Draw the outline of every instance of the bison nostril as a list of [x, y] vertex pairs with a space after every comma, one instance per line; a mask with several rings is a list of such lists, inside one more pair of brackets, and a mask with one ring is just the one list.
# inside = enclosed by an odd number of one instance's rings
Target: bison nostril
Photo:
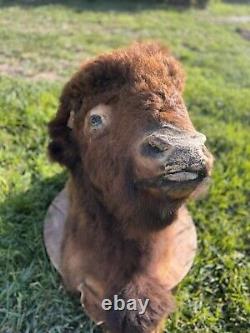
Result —
[[161, 147], [149, 145], [149, 149], [153, 152], [151, 153], [159, 154], [157, 153], [162, 153], [163, 150], [160, 148]]
[[169, 143], [168, 142], [166, 137], [162, 135], [158, 135], [152, 134], [147, 140], [147, 144], [151, 147], [152, 151], [154, 151], [157, 153], [161, 153], [169, 149], [170, 147]]
[[142, 145], [141, 154], [147, 157], [153, 158], [157, 158], [161, 156], [162, 154], [163, 153], [170, 148], [170, 145], [167, 143], [165, 138], [160, 136], [152, 135], [150, 137], [146, 139]]
[[169, 144], [165, 135], [157, 134], [151, 134], [150, 136], [146, 138], [141, 146], [141, 154], [145, 157], [151, 158], [154, 159], [161, 158], [167, 150], [171, 147]]
[[162, 152], [162, 151], [159, 147], [150, 145], [151, 144], [145, 143], [141, 146], [141, 155], [145, 157], [152, 158], [157, 158]]

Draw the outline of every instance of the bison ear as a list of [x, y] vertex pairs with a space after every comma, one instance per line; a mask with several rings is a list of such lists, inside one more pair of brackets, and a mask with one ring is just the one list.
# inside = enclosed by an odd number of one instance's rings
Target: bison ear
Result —
[[72, 129], [74, 120], [73, 118], [75, 113], [79, 111], [81, 107], [83, 98], [81, 79], [81, 73], [77, 73], [65, 86], [61, 95], [59, 107], [55, 117], [48, 125], [49, 133], [51, 140], [48, 147], [49, 157], [54, 161], [56, 161], [72, 170], [77, 165], [80, 160], [80, 157], [78, 145]]

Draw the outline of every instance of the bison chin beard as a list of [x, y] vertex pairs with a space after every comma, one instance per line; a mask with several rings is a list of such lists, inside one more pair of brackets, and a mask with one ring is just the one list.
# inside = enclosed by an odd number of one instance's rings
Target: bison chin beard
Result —
[[177, 211], [184, 202], [186, 198], [172, 198], [164, 194], [158, 195], [149, 191], [137, 187], [133, 179], [133, 176], [128, 170], [124, 176], [113, 181], [113, 195], [107, 196], [104, 206], [109, 209], [109, 213], [114, 217], [117, 228], [123, 231], [126, 236], [129, 237], [139, 234], [145, 235], [148, 232], [158, 231], [171, 224], [175, 218]]
[[[114, 191], [115, 195], [110, 197], [110, 199], [105, 200], [105, 194], [103, 198], [105, 201], [103, 205], [107, 209], [109, 214], [113, 216], [115, 221], [114, 227], [122, 231], [129, 238], [140, 234], [144, 235], [148, 233], [161, 230], [173, 222], [180, 207], [185, 201], [186, 198], [172, 198], [165, 195], [161, 196], [156, 195], [150, 191], [147, 191], [136, 188], [133, 182], [132, 182], [127, 179], [124, 183], [124, 185], [117, 186]], [[111, 197], [115, 198], [115, 201], [111, 201]]]
[[[120, 193], [120, 203], [114, 213], [121, 226], [125, 227], [133, 232], [139, 231], [137, 232], [143, 231], [143, 235], [146, 231], [150, 232], [159, 231], [163, 229], [174, 221], [177, 215], [179, 208], [186, 203], [189, 198], [197, 198], [206, 193], [209, 183], [209, 177], [207, 177], [202, 180], [194, 184], [179, 186], [174, 185], [173, 187], [169, 186], [168, 188], [148, 187], [145, 188], [141, 187], [137, 187], [135, 183], [130, 182], [126, 182], [125, 186], [120, 188], [128, 187], [127, 194], [126, 197], [124, 192]], [[115, 198], [119, 197], [118, 192]]]
[[83, 198], [79, 204], [91, 220], [93, 216], [100, 215], [101, 219], [106, 221], [107, 228], [111, 228], [115, 231], [120, 232], [128, 238], [132, 238], [152, 232], [160, 231], [172, 223], [175, 219], [179, 208], [185, 203], [187, 196], [173, 197], [156, 188], [143, 188], [137, 187], [130, 172], [128, 167], [124, 173], [115, 178], [108, 184], [112, 184], [108, 189], [102, 188], [101, 184], [94, 184], [82, 169], [82, 172], [74, 173], [72, 179], [75, 184], [74, 188], [76, 189], [78, 199]]

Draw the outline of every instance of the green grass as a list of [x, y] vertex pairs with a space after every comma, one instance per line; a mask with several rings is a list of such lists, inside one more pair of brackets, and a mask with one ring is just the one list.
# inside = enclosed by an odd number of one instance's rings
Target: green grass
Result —
[[[77, 299], [73, 299], [62, 289], [59, 277], [50, 264], [43, 247], [42, 234], [43, 219], [49, 204], [65, 182], [66, 175], [58, 166], [49, 164], [46, 155], [46, 147], [48, 140], [46, 125], [56, 110], [59, 92], [63, 84], [78, 67], [80, 62], [99, 53], [127, 44], [132, 41], [156, 39], [168, 45], [181, 60], [188, 74], [185, 98], [192, 118], [197, 128], [207, 135], [209, 145], [216, 158], [212, 185], [207, 199], [189, 205], [198, 230], [199, 249], [194, 266], [188, 276], [177, 290], [179, 309], [167, 322], [168, 332], [231, 333], [237, 332], [241, 333], [250, 332], [249, 318], [250, 314], [249, 291], [250, 281], [249, 257], [250, 231], [249, 223], [250, 153], [250, 42], [244, 39], [236, 32], [237, 28], [250, 29], [250, 21], [240, 22], [240, 16], [250, 16], [250, 6], [248, 0], [240, 3], [215, 1], [205, 10], [177, 10], [155, 1], [65, 1], [25, 1], [0, 1], [0, 212], [0, 333], [43, 333], [96, 332], [93, 324], [83, 315]], [[232, 22], [231, 17], [239, 17], [238, 22]]]

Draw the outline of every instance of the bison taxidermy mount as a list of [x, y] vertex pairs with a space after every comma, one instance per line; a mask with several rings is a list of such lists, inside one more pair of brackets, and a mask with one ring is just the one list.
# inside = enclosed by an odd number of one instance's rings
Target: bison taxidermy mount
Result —
[[[151, 333], [162, 332], [164, 320], [174, 309], [171, 291], [189, 270], [195, 253], [196, 237], [194, 225], [185, 205], [186, 201], [204, 187], [211, 173], [213, 158], [205, 146], [205, 136], [196, 131], [190, 119], [182, 97], [184, 82], [184, 75], [179, 63], [167, 49], [156, 43], [136, 43], [130, 47], [100, 56], [84, 64], [63, 89], [57, 114], [49, 125], [50, 142], [49, 151], [51, 159], [68, 168], [70, 177], [65, 190], [59, 196], [67, 206], [60, 218], [66, 220], [61, 231], [49, 223], [45, 229], [45, 242], [49, 255], [62, 276], [66, 289], [81, 294], [81, 301], [90, 317], [97, 323], [102, 323], [104, 330], [114, 333]], [[118, 310], [113, 301], [120, 299], [126, 306]], [[102, 306], [109, 304], [108, 310]]]

